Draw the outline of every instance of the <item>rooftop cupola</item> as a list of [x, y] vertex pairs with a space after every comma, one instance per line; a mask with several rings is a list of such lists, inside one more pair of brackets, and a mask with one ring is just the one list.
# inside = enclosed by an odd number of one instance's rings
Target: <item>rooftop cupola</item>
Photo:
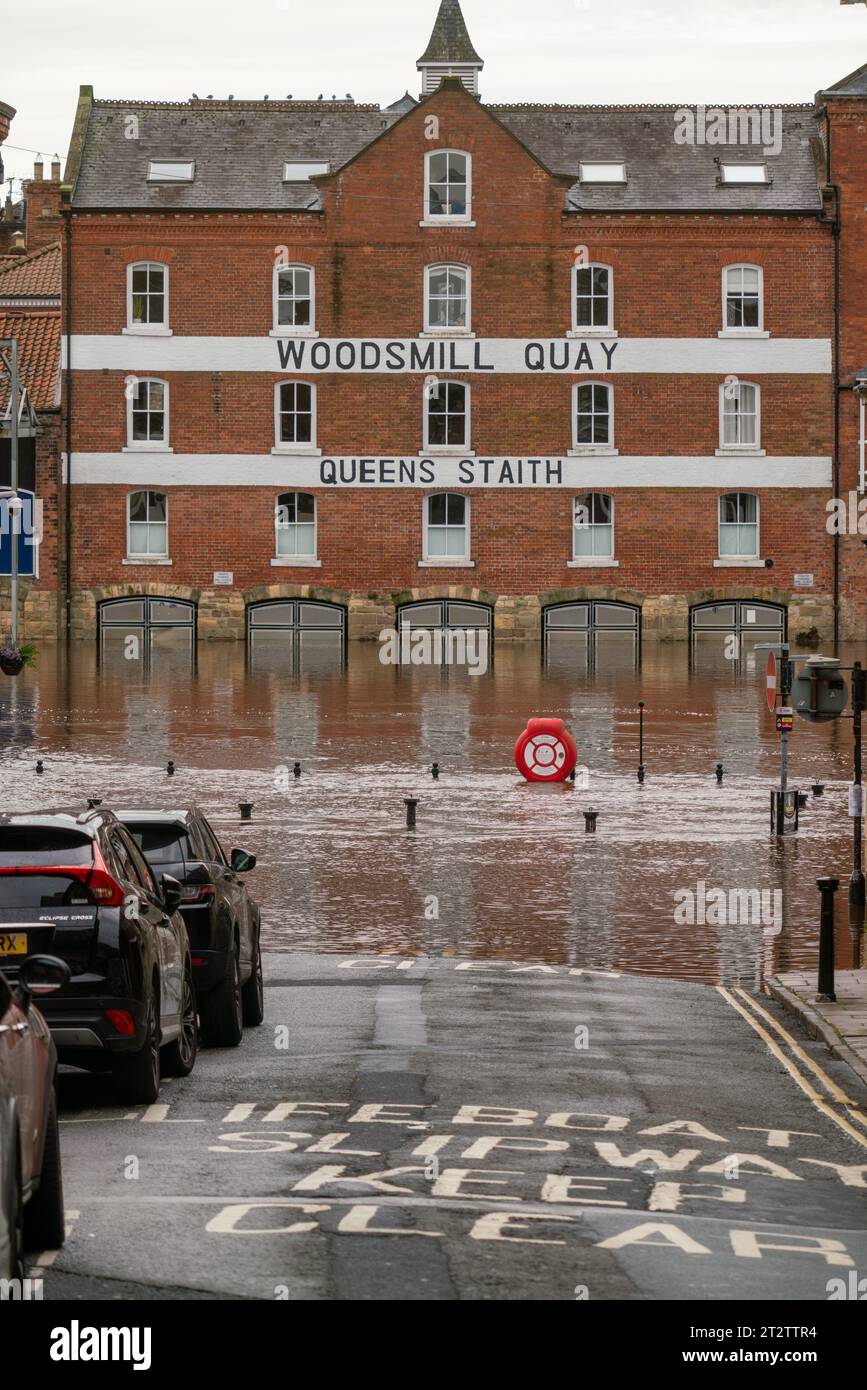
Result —
[[472, 44], [458, 0], [441, 0], [438, 15], [427, 48], [416, 64], [422, 75], [422, 96], [434, 92], [444, 77], [458, 77], [470, 93], [478, 96], [478, 78], [484, 64]]

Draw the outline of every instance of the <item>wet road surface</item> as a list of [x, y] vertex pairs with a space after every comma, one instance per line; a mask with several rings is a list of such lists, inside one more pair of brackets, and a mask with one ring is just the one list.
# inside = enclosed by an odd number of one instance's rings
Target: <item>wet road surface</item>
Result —
[[62, 1134], [70, 1231], [67, 1246], [42, 1269], [45, 1299], [523, 1299], [828, 1300], [833, 1281], [867, 1269], [867, 1099], [851, 1075], [765, 998], [738, 991], [503, 959], [489, 962], [362, 954], [270, 953], [266, 960], [266, 1021], [235, 1050], [203, 1050], [192, 1077], [165, 1084], [158, 1107], [119, 1105], [108, 1079], [67, 1072], [62, 1080]]

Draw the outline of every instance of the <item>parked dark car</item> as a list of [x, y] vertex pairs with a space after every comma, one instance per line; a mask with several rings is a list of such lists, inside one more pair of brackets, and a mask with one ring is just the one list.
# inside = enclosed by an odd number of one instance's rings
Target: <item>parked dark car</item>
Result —
[[33, 1000], [34, 994], [42, 998], [69, 982], [69, 970], [65, 963], [51, 956], [29, 956], [19, 968], [17, 988], [0, 971], [0, 1279], [11, 1280], [23, 1278], [22, 1256], [25, 1250], [59, 1249], [65, 1239], [65, 1216], [55, 1087], [58, 1056], [49, 1031]]
[[196, 1006], [187, 929], [178, 910], [181, 886], [167, 874], [156, 878], [131, 836], [109, 809], [95, 808], [85, 812], [57, 811], [40, 814], [0, 815], [0, 965], [14, 985], [21, 960], [30, 953], [50, 951], [69, 965], [71, 981], [45, 1001], [44, 1012], [61, 1061], [93, 1071], [110, 1070], [132, 1102], [153, 1103], [159, 1094], [161, 1066], [165, 1074], [188, 1076], [195, 1064], [198, 1036]]
[[203, 1040], [221, 1046], [236, 1046], [242, 1038], [243, 1026], [259, 1026], [264, 1016], [259, 906], [250, 896], [241, 875], [255, 868], [257, 857], [241, 849], [233, 849], [228, 858], [203, 812], [196, 806], [176, 812], [121, 810], [116, 812], [144, 854], [155, 873], [169, 873], [182, 884], [181, 910], [189, 933], [193, 969]]

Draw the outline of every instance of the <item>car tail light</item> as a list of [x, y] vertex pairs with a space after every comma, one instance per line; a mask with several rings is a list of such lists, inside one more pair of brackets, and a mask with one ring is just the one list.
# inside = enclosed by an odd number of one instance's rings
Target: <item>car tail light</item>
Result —
[[132, 1036], [135, 1032], [135, 1023], [133, 1017], [129, 1011], [123, 1010], [106, 1010], [105, 1016], [115, 1029], [119, 1033], [124, 1036]]
[[123, 889], [111, 875], [102, 859], [98, 856], [94, 864], [90, 866], [77, 865], [73, 866], [39, 865], [0, 868], [0, 875], [21, 875], [60, 876], [72, 879], [82, 884], [94, 904], [109, 906], [122, 906], [125, 900]]
[[185, 904], [199, 903], [208, 901], [214, 897], [215, 890], [212, 885], [202, 886], [196, 886], [188, 885], [184, 886], [181, 898], [181, 902]]
[[201, 966], [205, 964], [205, 958], [203, 957], [191, 956], [191, 963], [193, 967]]

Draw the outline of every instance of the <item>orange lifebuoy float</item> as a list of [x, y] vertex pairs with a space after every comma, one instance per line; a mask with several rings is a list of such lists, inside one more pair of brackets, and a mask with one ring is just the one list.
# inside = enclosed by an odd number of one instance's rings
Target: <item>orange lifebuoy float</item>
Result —
[[523, 777], [530, 782], [561, 782], [567, 780], [577, 764], [577, 747], [562, 719], [540, 717], [530, 719], [526, 729], [517, 740], [514, 753], [516, 766]]

